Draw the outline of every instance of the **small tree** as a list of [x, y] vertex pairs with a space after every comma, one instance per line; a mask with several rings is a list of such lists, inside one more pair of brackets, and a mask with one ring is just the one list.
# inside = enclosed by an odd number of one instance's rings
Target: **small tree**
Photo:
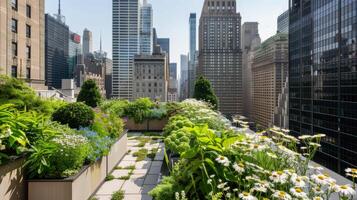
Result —
[[214, 109], [217, 109], [218, 105], [218, 101], [217, 97], [214, 92], [209, 81], [205, 78], [202, 76], [200, 76], [196, 82], [195, 84], [194, 97], [195, 99], [200, 100], [206, 101], [212, 105]]
[[81, 90], [77, 99], [77, 102], [84, 102], [85, 104], [94, 108], [98, 106], [100, 103], [102, 99], [99, 89], [95, 81], [93, 80], [86, 80], [81, 88]]

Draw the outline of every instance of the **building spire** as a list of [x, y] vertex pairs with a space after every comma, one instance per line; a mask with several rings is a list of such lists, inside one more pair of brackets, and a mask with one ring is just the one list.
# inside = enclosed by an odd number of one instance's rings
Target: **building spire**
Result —
[[61, 14], [61, 0], [59, 0], [58, 5], [58, 18], [60, 19], [62, 15]]

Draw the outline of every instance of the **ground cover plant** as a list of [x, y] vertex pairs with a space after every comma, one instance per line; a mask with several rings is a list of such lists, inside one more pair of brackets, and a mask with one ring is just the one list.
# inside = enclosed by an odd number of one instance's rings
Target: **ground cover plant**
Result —
[[[276, 128], [257, 134], [251, 134], [234, 131], [218, 113], [210, 111], [209, 106], [205, 103], [193, 100], [187, 100], [175, 106], [175, 113], [165, 129], [165, 144], [168, 151], [179, 155], [179, 160], [172, 168], [169, 176], [164, 178], [162, 182], [149, 193], [157, 200], [170, 199], [240, 199], [248, 200], [279, 199], [311, 199], [315, 200], [324, 199], [331, 199], [333, 196], [343, 200], [351, 199], [356, 194], [354, 185], [340, 185], [332, 178], [323, 172], [322, 168], [311, 166], [310, 161], [320, 147], [320, 142], [324, 135], [302, 136], [296, 138], [288, 134], [288, 130], [283, 130]], [[356, 177], [357, 169], [347, 169], [347, 176]]]

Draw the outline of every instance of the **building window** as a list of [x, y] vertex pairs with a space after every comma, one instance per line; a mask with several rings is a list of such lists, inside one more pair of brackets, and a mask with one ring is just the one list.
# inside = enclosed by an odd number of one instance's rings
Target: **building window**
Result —
[[31, 68], [27, 67], [29, 68], [26, 68], [26, 77], [27, 79], [31, 79]]
[[18, 54], [17, 43], [16, 42], [12, 42], [12, 53], [13, 57], [17, 56]]
[[18, 9], [18, 0], [11, 0], [11, 3], [12, 9], [17, 11]]
[[31, 59], [31, 46], [26, 46], [26, 53], [27, 59]]
[[12, 31], [12, 32], [17, 33], [17, 29], [18, 21], [16, 19], [12, 19], [11, 27]]
[[31, 38], [31, 26], [30, 25], [26, 25], [26, 36], [27, 38]]
[[17, 78], [17, 66], [12, 66], [11, 69], [11, 76], [15, 78]]
[[26, 14], [28, 18], [31, 18], [31, 13], [32, 15], [31, 10], [31, 6], [30, 5], [26, 5]]

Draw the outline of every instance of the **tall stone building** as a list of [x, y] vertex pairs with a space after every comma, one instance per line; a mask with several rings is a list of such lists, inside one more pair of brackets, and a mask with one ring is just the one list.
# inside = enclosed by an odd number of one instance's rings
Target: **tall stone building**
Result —
[[135, 55], [134, 60], [134, 81], [133, 94], [134, 94], [133, 98], [136, 99], [144, 97], [148, 97], [154, 100], [158, 100], [162, 102], [167, 102], [168, 93], [169, 75], [167, 57], [167, 53], [155, 52], [153, 55]]
[[112, 93], [113, 97], [118, 98], [125, 99], [129, 100], [132, 99], [133, 83], [133, 61], [134, 55], [137, 55], [140, 51], [140, 0], [113, 0], [113, 11], [112, 15], [113, 19], [112, 26], [113, 30], [113, 71], [112, 84], [113, 88]]
[[344, 174], [344, 169], [348, 167], [357, 167], [357, 51], [357, 0], [293, 0], [290, 2], [289, 19], [289, 126], [292, 134], [296, 136], [300, 135], [321, 133], [326, 134], [321, 143], [322, 147], [315, 156], [315, 161], [337, 172]]
[[252, 70], [251, 65], [252, 61], [251, 59], [254, 53], [254, 51], [261, 43], [261, 39], [259, 35], [258, 26], [258, 22], [247, 22], [242, 25], [241, 40], [242, 58], [243, 88], [243, 115], [249, 119], [251, 118], [252, 106]]
[[184, 100], [188, 98], [189, 98], [189, 91], [188, 86], [189, 88], [188, 79], [188, 74], [189, 56], [187, 55], [181, 55], [180, 58], [181, 73], [180, 82], [180, 100]]
[[253, 85], [252, 83], [253, 91], [253, 101], [252, 120], [265, 128], [272, 127], [274, 124], [274, 113], [278, 105], [279, 95], [281, 95], [286, 79], [288, 71], [288, 34], [278, 34], [264, 41], [259, 48], [255, 51], [252, 68]]
[[15, 77], [26, 81], [35, 89], [45, 89], [45, 39], [44, 35], [45, 27], [44, 0], [1, 0], [0, 3], [0, 74]]
[[204, 76], [210, 81], [219, 100], [218, 109], [224, 114], [230, 116], [243, 113], [242, 82], [242, 54], [240, 46], [241, 17], [239, 13], [236, 12], [236, 0], [226, 0], [217, 1], [209, 0], [205, 0], [203, 7], [199, 25], [199, 41], [198, 74]]

